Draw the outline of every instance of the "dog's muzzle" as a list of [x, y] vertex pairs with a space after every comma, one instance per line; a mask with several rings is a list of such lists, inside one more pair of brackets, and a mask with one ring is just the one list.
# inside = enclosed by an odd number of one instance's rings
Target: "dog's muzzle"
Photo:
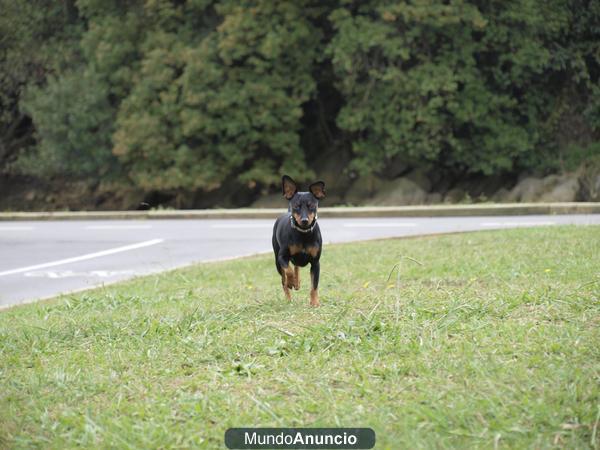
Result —
[[289, 216], [290, 218], [291, 227], [302, 233], [308, 233], [312, 232], [316, 224], [318, 216], [315, 213], [315, 217], [310, 227], [308, 228], [303, 228], [298, 225], [292, 215]]

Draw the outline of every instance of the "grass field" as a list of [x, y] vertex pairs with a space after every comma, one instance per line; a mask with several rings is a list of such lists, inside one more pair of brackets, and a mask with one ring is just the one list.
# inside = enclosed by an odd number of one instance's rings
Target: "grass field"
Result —
[[377, 432], [377, 448], [600, 448], [600, 227], [567, 227], [524, 229], [326, 246], [321, 261], [321, 308], [308, 308], [308, 270], [304, 268], [301, 291], [293, 293], [295, 302], [286, 304], [271, 255], [191, 267], [46, 302], [0, 311], [0, 447], [13, 448], [157, 448], [223, 448], [223, 431], [232, 426], [320, 426], [371, 427]]

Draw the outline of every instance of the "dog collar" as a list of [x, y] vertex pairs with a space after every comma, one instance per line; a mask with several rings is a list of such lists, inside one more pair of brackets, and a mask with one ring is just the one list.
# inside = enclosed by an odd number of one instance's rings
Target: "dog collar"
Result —
[[312, 224], [308, 229], [304, 229], [298, 226], [295, 221], [293, 216], [291, 214], [290, 216], [290, 221], [292, 228], [293, 228], [302, 233], [308, 233], [312, 232], [316, 224], [318, 216], [316, 214]]

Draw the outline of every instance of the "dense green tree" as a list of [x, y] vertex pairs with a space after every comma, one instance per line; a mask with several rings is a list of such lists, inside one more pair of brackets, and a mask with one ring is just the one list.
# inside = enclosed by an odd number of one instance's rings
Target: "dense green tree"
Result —
[[22, 157], [19, 162], [19, 167], [27, 173], [42, 177], [52, 177], [59, 176], [65, 179], [78, 179], [91, 177], [93, 181], [115, 175], [116, 161], [111, 151], [111, 137], [114, 121], [114, 112], [108, 101], [108, 87], [90, 68], [62, 74], [60, 78], [50, 77], [44, 88], [30, 88], [22, 102], [23, 111], [33, 116], [39, 143], [37, 147]]
[[144, 43], [144, 55], [140, 80], [133, 92], [125, 101], [119, 115], [119, 128], [115, 136], [115, 151], [127, 167], [136, 183], [147, 188], [201, 188], [207, 190], [218, 188], [231, 175], [251, 184], [276, 182], [281, 171], [304, 175], [307, 170], [298, 136], [303, 105], [315, 91], [315, 85], [311, 71], [319, 49], [319, 30], [314, 28], [309, 20], [312, 10], [300, 2], [281, 2], [259, 1], [240, 6], [238, 2], [219, 2], [215, 9], [220, 20], [218, 27], [208, 31], [200, 30], [201, 40], [186, 39], [163, 26]]
[[343, 0], [280, 2], [261, 0], [66, 0], [58, 2], [0, 0], [0, 171], [16, 170], [43, 178], [105, 180], [149, 191], [214, 191], [232, 182], [250, 187], [276, 185], [282, 171], [299, 178], [310, 177], [317, 164], [310, 159], [331, 147], [352, 153], [352, 167], [362, 172], [377, 171], [395, 160], [465, 172], [489, 174], [535, 168], [547, 170], [571, 168], [600, 151], [600, 2], [587, 0], [448, 0]]
[[[381, 168], [395, 156], [415, 161], [428, 160], [439, 164], [488, 174], [513, 168], [516, 162], [528, 159], [542, 145], [549, 145], [550, 134], [543, 135], [544, 127], [557, 102], [557, 93], [579, 78], [590, 78], [590, 66], [597, 66], [597, 48], [578, 39], [579, 51], [574, 53], [565, 51], [569, 46], [569, 32], [581, 11], [573, 1], [557, 0], [550, 3], [532, 0], [475, 3], [459, 0], [446, 3], [430, 0], [392, 2], [376, 0], [349, 4], [332, 12], [331, 19], [337, 32], [328, 48], [339, 80], [338, 85], [346, 101], [338, 119], [340, 127], [351, 132], [354, 138], [353, 148], [357, 156], [354, 166], [364, 170]], [[598, 37], [591, 20], [585, 27]], [[587, 56], [596, 59], [587, 63]], [[562, 41], [566, 48], [556, 46]], [[589, 14], [598, 19], [597, 12]], [[593, 82], [597, 87], [597, 73]]]
[[28, 85], [39, 85], [44, 83], [47, 77], [67, 65], [74, 56], [73, 45], [78, 39], [81, 28], [77, 21], [76, 10], [73, 3], [67, 0], [60, 2], [48, 2], [39, 0], [23, 1], [0, 0], [0, 173], [5, 172], [11, 164], [24, 149], [34, 143], [33, 130], [31, 117], [21, 110], [19, 103]]

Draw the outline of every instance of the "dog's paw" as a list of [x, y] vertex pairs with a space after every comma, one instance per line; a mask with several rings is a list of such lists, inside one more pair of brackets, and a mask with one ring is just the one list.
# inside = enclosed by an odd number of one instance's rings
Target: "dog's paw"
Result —
[[292, 271], [292, 273], [291, 274], [287, 274], [286, 277], [286, 285], [288, 289], [293, 289], [295, 286], [295, 278]]
[[285, 278], [284, 285], [289, 289], [293, 289], [295, 285], [295, 278], [293, 269], [287, 269], [289, 270], [285, 270]]
[[310, 306], [315, 307], [319, 307], [320, 305], [319, 296], [317, 291], [315, 290], [311, 290], [310, 295]]

